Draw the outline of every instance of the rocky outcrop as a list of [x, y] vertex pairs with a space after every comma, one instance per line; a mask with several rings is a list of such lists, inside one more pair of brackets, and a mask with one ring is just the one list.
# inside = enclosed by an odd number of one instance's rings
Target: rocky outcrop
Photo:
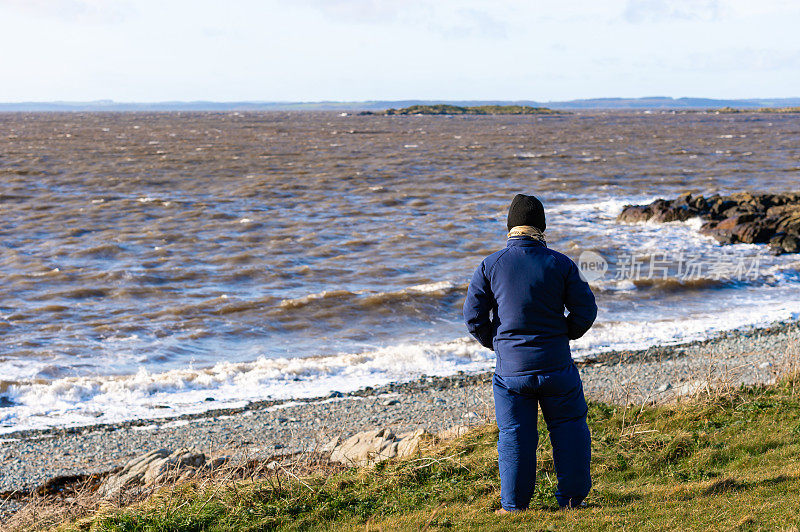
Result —
[[118, 472], [109, 476], [100, 486], [98, 490], [99, 495], [106, 497], [130, 488], [146, 487], [162, 483], [169, 480], [182, 480], [190, 478], [202, 469], [212, 470], [222, 466], [225, 461], [224, 457], [208, 461], [204, 453], [185, 448], [171, 452], [165, 449], [156, 450], [132, 459]]
[[358, 433], [343, 441], [336, 437], [324, 447], [322, 451], [331, 451], [330, 461], [342, 463], [348, 465], [365, 465], [377, 463], [392, 458], [402, 458], [415, 454], [423, 442], [433, 438], [431, 434], [423, 429], [396, 435], [389, 429], [377, 429]]
[[774, 251], [780, 253], [800, 253], [800, 193], [780, 194], [761, 194], [739, 193], [728, 196], [715, 195], [708, 197], [696, 196], [686, 193], [673, 200], [658, 199], [647, 205], [626, 205], [618, 217], [618, 221], [627, 222], [642, 222], [646, 221], [663, 222], [684, 221], [697, 216], [706, 222], [699, 228], [702, 234], [710, 235], [722, 243], [758, 243], [769, 244]]
[[451, 440], [462, 436], [471, 430], [469, 426], [457, 425], [434, 434], [422, 429], [397, 435], [390, 429], [386, 428], [360, 432], [345, 440], [336, 437], [320, 449], [324, 453], [330, 453], [329, 460], [347, 465], [356, 465], [360, 466], [374, 464], [393, 458], [402, 458], [415, 455], [425, 443]]

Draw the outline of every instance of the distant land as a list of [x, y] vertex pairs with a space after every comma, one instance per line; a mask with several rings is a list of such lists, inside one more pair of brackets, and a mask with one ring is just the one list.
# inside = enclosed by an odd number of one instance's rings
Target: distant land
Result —
[[510, 114], [518, 115], [539, 114], [557, 114], [565, 111], [553, 110], [549, 108], [513, 105], [458, 106], [443, 104], [437, 104], [435, 105], [414, 105], [400, 109], [392, 108], [380, 111], [361, 111], [360, 114], [365, 115], [458, 115], [466, 114], [473, 115], [487, 115]]
[[516, 101], [494, 100], [470, 100], [466, 101], [432, 100], [365, 101], [342, 102], [338, 101], [296, 102], [246, 101], [236, 102], [192, 101], [140, 102], [117, 102], [110, 100], [103, 100], [83, 102], [34, 102], [0, 103], [0, 112], [71, 111], [107, 111], [111, 112], [128, 111], [324, 111], [384, 111], [391, 108], [402, 108], [414, 106], [450, 105], [462, 107], [489, 106], [520, 106], [567, 110], [616, 109], [716, 109], [725, 108], [748, 109], [794, 107], [800, 106], [800, 98], [743, 99], [676, 98], [666, 97], [645, 97], [641, 98], [602, 98], [547, 102], [520, 100]]

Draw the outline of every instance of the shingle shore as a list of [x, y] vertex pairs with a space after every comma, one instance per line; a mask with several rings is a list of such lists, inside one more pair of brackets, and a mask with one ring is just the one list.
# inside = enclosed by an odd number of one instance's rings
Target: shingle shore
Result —
[[[68, 429], [52, 429], [4, 435], [6, 442], [0, 444], [0, 493], [29, 489], [57, 476], [108, 471], [137, 455], [159, 448], [176, 449], [182, 447], [196, 448], [208, 454], [247, 458], [316, 450], [335, 436], [348, 436], [356, 432], [379, 427], [390, 427], [397, 433], [423, 428], [435, 432], [457, 425], [472, 425], [494, 420], [490, 373], [439, 377], [423, 377], [413, 381], [366, 389], [346, 395], [309, 401], [268, 402], [254, 403], [243, 409], [216, 411], [174, 419]], [[600, 355], [580, 365], [588, 399], [616, 402], [667, 401], [718, 387], [773, 382], [780, 373], [797, 367], [800, 342], [800, 323], [782, 322], [763, 328], [751, 328], [728, 332], [707, 340], [672, 346], [663, 346], [640, 351], [613, 352]]]

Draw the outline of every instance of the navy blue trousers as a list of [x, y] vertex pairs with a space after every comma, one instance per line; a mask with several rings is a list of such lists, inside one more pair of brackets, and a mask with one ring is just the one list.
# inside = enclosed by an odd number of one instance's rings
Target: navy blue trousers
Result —
[[561, 369], [545, 373], [521, 376], [501, 376], [494, 374], [493, 381], [496, 418], [499, 430], [498, 449], [502, 507], [509, 511], [519, 511], [527, 508], [533, 495], [536, 478], [536, 465], [538, 406], [540, 405], [550, 436], [558, 485], [556, 493], [558, 504], [563, 507], [577, 507], [587, 495], [591, 487], [590, 465], [591, 451], [590, 434], [586, 420], [587, 408], [579, 372], [573, 363]]

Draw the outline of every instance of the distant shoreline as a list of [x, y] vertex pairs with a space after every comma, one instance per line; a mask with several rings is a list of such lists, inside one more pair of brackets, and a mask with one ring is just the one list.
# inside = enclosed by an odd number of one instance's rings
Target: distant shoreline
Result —
[[800, 97], [786, 98], [723, 99], [699, 98], [645, 97], [641, 98], [601, 98], [560, 101], [508, 100], [397, 100], [296, 102], [286, 101], [235, 101], [229, 102], [207, 101], [116, 102], [112, 100], [28, 102], [0, 102], [0, 112], [96, 112], [179, 111], [189, 112], [198, 111], [376, 111], [414, 106], [449, 105], [464, 107], [483, 106], [516, 106], [545, 107], [555, 110], [694, 110], [739, 109], [747, 111], [768, 108], [781, 108], [800, 107]]

